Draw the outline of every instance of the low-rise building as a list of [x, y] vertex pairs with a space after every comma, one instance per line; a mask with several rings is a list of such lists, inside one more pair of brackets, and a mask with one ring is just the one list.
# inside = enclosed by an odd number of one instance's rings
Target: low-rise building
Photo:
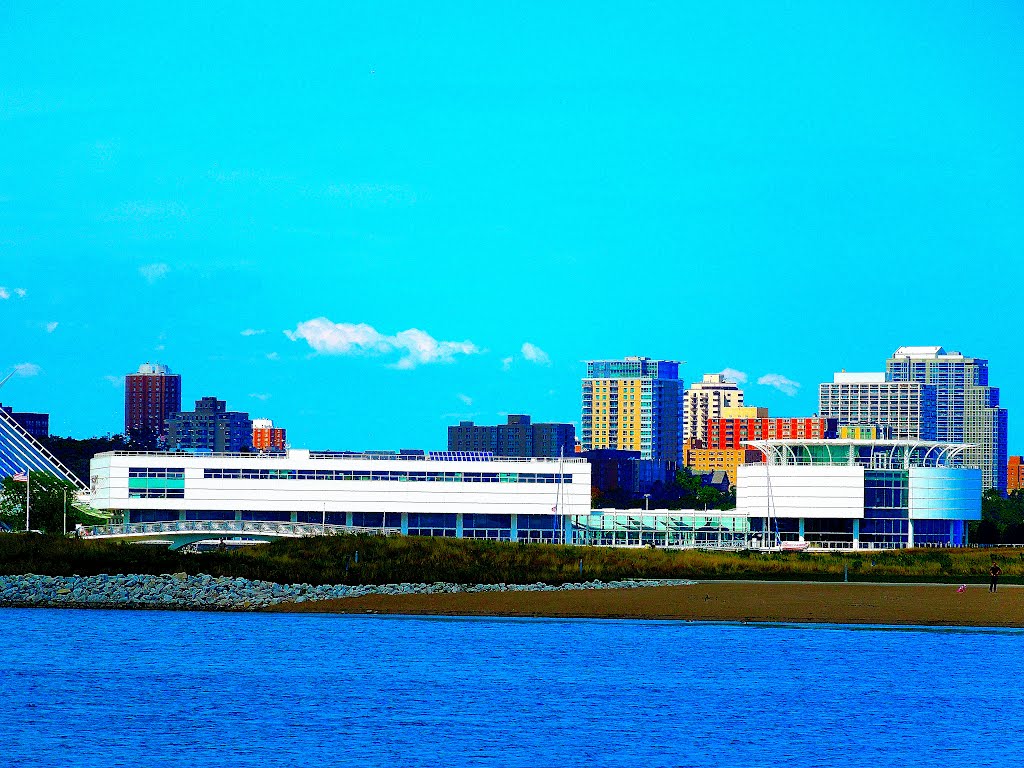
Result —
[[749, 518], [751, 534], [767, 544], [798, 542], [829, 548], [897, 548], [921, 546], [964, 546], [967, 542], [967, 522], [980, 519], [982, 479], [980, 468], [957, 466], [957, 457], [969, 446], [918, 440], [763, 440], [750, 443], [765, 455], [764, 463], [739, 466], [737, 478], [737, 513]]
[[172, 451], [241, 452], [252, 449], [252, 423], [247, 413], [226, 411], [226, 402], [213, 397], [204, 397], [195, 402], [195, 410], [191, 412], [176, 412], [167, 419], [167, 448]]
[[686, 467], [696, 473], [703, 474], [718, 471], [725, 472], [728, 477], [730, 485], [736, 485], [737, 467], [749, 463], [755, 463], [761, 460], [762, 454], [758, 451], [745, 446], [740, 448], [688, 448], [686, 454]]
[[111, 452], [95, 455], [90, 464], [92, 506], [130, 523], [153, 522], [242, 520], [391, 528], [409, 535], [446, 536], [534, 542], [564, 543], [567, 517], [590, 512], [590, 464], [582, 458], [501, 458], [440, 452], [426, 454], [343, 454], [290, 450], [283, 454], [238, 455], [153, 452]]
[[837, 437], [838, 429], [838, 421], [833, 418], [810, 417], [806, 418], [723, 418], [708, 419], [706, 447], [710, 449], [741, 449], [751, 440], [774, 439], [829, 439]]
[[673, 461], [659, 461], [641, 458], [641, 452], [606, 449], [598, 449], [577, 454], [591, 463], [591, 478], [593, 494], [597, 496], [619, 492], [623, 498], [641, 499], [644, 494], [651, 492], [657, 485], [667, 486], [673, 482], [679, 465]]
[[530, 415], [510, 414], [505, 425], [476, 425], [471, 421], [462, 421], [456, 426], [448, 427], [448, 451], [467, 451], [488, 452], [496, 456], [515, 457], [556, 457], [560, 455], [570, 456], [576, 453], [575, 427], [568, 423], [532, 423]]

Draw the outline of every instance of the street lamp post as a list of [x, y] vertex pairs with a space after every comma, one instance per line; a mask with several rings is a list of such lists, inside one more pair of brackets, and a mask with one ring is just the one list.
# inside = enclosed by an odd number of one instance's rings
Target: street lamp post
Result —
[[646, 493], [642, 495], [644, 495], [645, 503], [645, 511], [649, 511], [649, 504], [650, 494]]

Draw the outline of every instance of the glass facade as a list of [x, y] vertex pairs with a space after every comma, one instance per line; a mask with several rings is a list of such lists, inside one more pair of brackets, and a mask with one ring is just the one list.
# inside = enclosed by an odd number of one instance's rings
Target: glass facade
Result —
[[731, 515], [727, 512], [704, 512], [688, 511], [651, 513], [643, 511], [608, 510], [595, 512], [589, 515], [574, 515], [570, 519], [572, 543], [579, 545], [741, 548], [749, 546], [750, 519]]
[[184, 468], [147, 468], [131, 467], [129, 471], [128, 485], [130, 498], [161, 499], [184, 499]]

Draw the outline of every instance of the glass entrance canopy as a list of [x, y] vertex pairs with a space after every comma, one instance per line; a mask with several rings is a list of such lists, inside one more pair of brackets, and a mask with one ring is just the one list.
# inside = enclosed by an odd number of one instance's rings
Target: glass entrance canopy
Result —
[[906, 470], [912, 467], [940, 467], [956, 465], [958, 456], [971, 445], [915, 440], [847, 440], [823, 439], [819, 440], [754, 440], [744, 443], [759, 450], [765, 455], [767, 464], [773, 466], [859, 466], [870, 469]]

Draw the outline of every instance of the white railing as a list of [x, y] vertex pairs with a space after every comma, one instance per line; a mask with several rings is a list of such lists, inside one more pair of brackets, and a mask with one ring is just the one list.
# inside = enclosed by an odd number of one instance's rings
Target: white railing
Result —
[[213, 536], [235, 536], [247, 534], [275, 537], [299, 537], [325, 535], [373, 534], [378, 535], [392, 535], [400, 533], [400, 529], [381, 527], [364, 527], [269, 521], [248, 521], [229, 520], [225, 521], [179, 521], [131, 523], [97, 526], [83, 526], [77, 533], [84, 538], [118, 538], [170, 534], [192, 534], [201, 533]]

